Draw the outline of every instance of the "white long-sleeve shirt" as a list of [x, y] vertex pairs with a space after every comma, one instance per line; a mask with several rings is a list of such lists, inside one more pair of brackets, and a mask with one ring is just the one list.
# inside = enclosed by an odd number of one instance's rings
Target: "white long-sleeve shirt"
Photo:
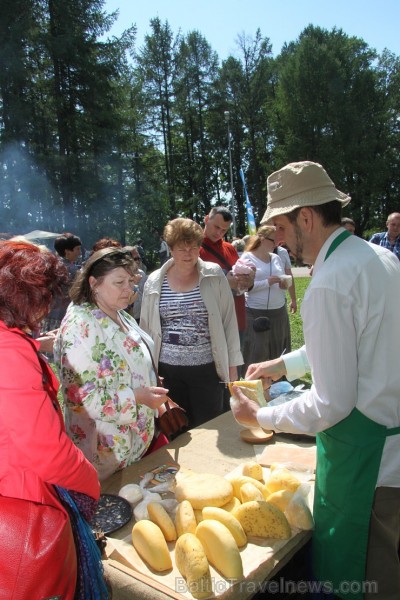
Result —
[[246, 305], [252, 309], [278, 309], [285, 305], [286, 297], [286, 290], [280, 288], [278, 282], [269, 286], [269, 277], [274, 276], [280, 276], [285, 274], [285, 267], [282, 261], [278, 255], [270, 253], [270, 262], [265, 262], [256, 256], [251, 252], [244, 252], [241, 259], [246, 259], [253, 263], [256, 268], [254, 283], [253, 287], [250, 291], [245, 293], [246, 301]]
[[[262, 428], [295, 433], [316, 433], [331, 427], [348, 416], [355, 407], [368, 418], [390, 428], [400, 426], [400, 371], [398, 347], [400, 340], [400, 263], [389, 251], [353, 236], [348, 238], [324, 261], [331, 242], [344, 230], [340, 228], [330, 236], [321, 249], [314, 265], [313, 276], [304, 298], [301, 309], [307, 353], [303, 348], [284, 357], [289, 379], [294, 379], [306, 373], [308, 360], [311, 367], [313, 386], [299, 397], [288, 403], [275, 407], [259, 409], [257, 417]], [[377, 485], [400, 487], [400, 434], [386, 439]]]

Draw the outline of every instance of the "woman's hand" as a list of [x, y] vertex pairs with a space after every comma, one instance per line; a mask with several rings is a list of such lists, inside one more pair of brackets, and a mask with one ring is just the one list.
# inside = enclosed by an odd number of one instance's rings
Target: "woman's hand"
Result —
[[44, 352], [51, 353], [53, 352], [53, 346], [58, 330], [59, 329], [54, 329], [56, 330], [49, 331], [45, 333], [43, 333], [37, 338], [36, 338], [40, 343], [40, 352]]
[[230, 382], [237, 381], [238, 379], [238, 374], [237, 367], [235, 366], [229, 366], [229, 380]]
[[280, 278], [277, 276], [271, 276], [267, 278], [268, 282], [268, 285], [271, 286], [275, 284], [280, 284]]
[[142, 387], [134, 389], [136, 403], [145, 405], [154, 410], [166, 402], [167, 398], [166, 396], [169, 390], [165, 388], [157, 387], [154, 386], [150, 387]]

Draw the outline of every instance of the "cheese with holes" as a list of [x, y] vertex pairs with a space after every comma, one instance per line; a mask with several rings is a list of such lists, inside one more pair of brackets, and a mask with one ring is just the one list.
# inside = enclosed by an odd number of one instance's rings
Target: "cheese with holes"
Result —
[[291, 529], [286, 517], [276, 506], [265, 501], [251, 501], [243, 504], [236, 509], [233, 514], [240, 522], [245, 532], [249, 536], [253, 536], [266, 538], [287, 539], [291, 536]]
[[206, 598], [212, 595], [212, 583], [209, 565], [204, 549], [199, 539], [193, 533], [184, 533], [178, 539], [175, 546], [175, 562], [178, 569], [182, 575], [186, 580], [188, 590], [194, 598], [199, 599]]

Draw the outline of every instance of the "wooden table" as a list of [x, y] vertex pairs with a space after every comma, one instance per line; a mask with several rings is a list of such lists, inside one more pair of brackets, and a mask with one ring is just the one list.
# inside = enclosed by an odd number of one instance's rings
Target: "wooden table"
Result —
[[[102, 485], [102, 493], [117, 493], [122, 486], [131, 483], [139, 483], [141, 475], [167, 463], [177, 463], [182, 469], [190, 469], [199, 473], [206, 472], [224, 476], [244, 462], [256, 459], [253, 446], [242, 441], [239, 434], [242, 427], [236, 423], [230, 411], [180, 436], [168, 445], [142, 459], [138, 462], [108, 478]], [[112, 560], [104, 560], [106, 574], [112, 586], [113, 600], [130, 600], [137, 598], [160, 600], [169, 597], [182, 599], [183, 596], [171, 590], [153, 588], [147, 578]], [[270, 560], [263, 563], [253, 575], [252, 580], [247, 587], [239, 582], [228, 590], [223, 598], [244, 600], [253, 596], [259, 584], [275, 575], [311, 537], [311, 531], [302, 531], [293, 538]], [[131, 522], [124, 527], [112, 534], [111, 537], [122, 539], [130, 534], [134, 522]]]

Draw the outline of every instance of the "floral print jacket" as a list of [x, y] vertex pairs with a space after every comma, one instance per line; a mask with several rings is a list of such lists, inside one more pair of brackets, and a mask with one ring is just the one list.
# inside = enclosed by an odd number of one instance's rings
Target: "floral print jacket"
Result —
[[62, 322], [54, 347], [54, 353], [62, 386], [67, 433], [98, 471], [99, 479], [103, 480], [115, 472], [140, 459], [151, 443], [154, 433], [154, 411], [147, 406], [136, 404], [134, 388], [156, 385], [156, 379], [148, 349], [143, 342], [144, 337], [150, 349], [152, 345], [151, 339], [139, 327], [134, 319], [124, 311], [119, 311], [130, 331], [125, 334], [117, 324], [95, 305], [85, 303], [81, 305], [70, 305]]

